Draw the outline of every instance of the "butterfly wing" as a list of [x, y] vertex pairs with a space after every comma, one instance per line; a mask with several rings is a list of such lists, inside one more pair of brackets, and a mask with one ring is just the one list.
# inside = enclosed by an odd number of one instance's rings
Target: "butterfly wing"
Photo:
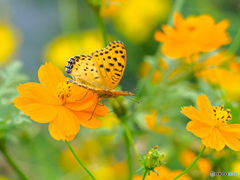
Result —
[[125, 69], [126, 63], [126, 50], [124, 44], [118, 41], [116, 41], [109, 44], [106, 48], [96, 51], [90, 56], [84, 55], [76, 56], [72, 58], [68, 61], [68, 65], [64, 67], [67, 67], [66, 72], [72, 76], [75, 82], [88, 87], [96, 89], [113, 89], [117, 86], [121, 79], [123, 75]]

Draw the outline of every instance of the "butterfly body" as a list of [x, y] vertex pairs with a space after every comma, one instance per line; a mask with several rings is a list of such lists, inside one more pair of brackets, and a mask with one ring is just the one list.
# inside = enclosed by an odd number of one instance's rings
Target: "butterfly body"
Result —
[[105, 99], [110, 98], [114, 98], [118, 96], [135, 96], [135, 94], [128, 92], [119, 91], [115, 91], [114, 89], [120, 81], [123, 75], [125, 69], [126, 63], [126, 51], [125, 47], [122, 42], [118, 41], [113, 41], [115, 42], [110, 43], [106, 48], [95, 51], [92, 56], [84, 55], [75, 56], [68, 61], [68, 65], [64, 67], [66, 67], [66, 72], [73, 77], [73, 81], [69, 80], [71, 82], [79, 86], [89, 90], [96, 94], [98, 98]]

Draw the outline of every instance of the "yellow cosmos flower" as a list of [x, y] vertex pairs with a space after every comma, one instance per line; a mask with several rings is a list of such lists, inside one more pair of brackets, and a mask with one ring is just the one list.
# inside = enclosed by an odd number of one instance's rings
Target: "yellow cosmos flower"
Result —
[[167, 17], [170, 7], [170, 1], [168, 0], [147, 0], [149, 1], [143, 0], [127, 0], [119, 5], [120, 7], [118, 11], [114, 17], [114, 21], [116, 25], [116, 26], [127, 38], [133, 42], [137, 43], [141, 43], [145, 42], [148, 38], [150, 38], [153, 30], [159, 23], [159, 22], [163, 20]]
[[215, 85], [220, 85], [222, 81], [225, 81], [225, 77], [226, 73], [228, 73], [230, 68], [229, 66], [234, 59], [234, 55], [232, 54], [230, 54], [225, 51], [222, 51], [217, 54], [209, 58], [203, 62], [200, 62], [196, 64], [194, 68], [195, 72], [195, 76], [198, 78], [203, 78], [205, 81]]
[[[165, 167], [166, 166], [161, 166], [159, 167], [155, 167], [157, 168], [153, 169], [157, 171], [159, 175], [158, 175], [154, 172], [151, 171], [150, 176], [147, 175], [145, 179], [146, 180], [171, 180], [181, 173], [183, 171], [179, 170], [176, 170], [172, 171]], [[179, 178], [177, 179], [182, 180], [190, 180], [190, 178], [185, 174]], [[134, 175], [133, 180], [142, 180], [142, 176], [135, 176]]]
[[104, 116], [109, 113], [108, 107], [103, 106], [98, 106], [94, 112], [93, 117], [92, 115], [95, 106], [97, 102], [97, 97], [93, 94], [89, 92], [83, 100], [78, 100], [86, 94], [87, 90], [70, 83], [67, 83], [67, 79], [59, 69], [50, 63], [45, 63], [47, 64], [41, 66], [38, 72], [38, 76], [40, 83], [31, 83], [31, 82], [23, 84], [17, 87], [17, 89], [20, 95], [13, 101], [16, 107], [21, 110], [33, 120], [39, 123], [49, 123], [49, 131], [52, 137], [57, 140], [69, 141], [73, 139], [80, 129], [80, 125], [84, 126], [88, 128], [97, 128], [101, 125], [101, 121], [95, 117], [98, 116]]
[[159, 133], [165, 134], [169, 134], [173, 131], [172, 130], [171, 128], [166, 126], [165, 123], [170, 120], [169, 119], [167, 116], [163, 116], [159, 119], [157, 119], [157, 111], [153, 111], [152, 114], [149, 114], [145, 116], [145, 119], [147, 127], [154, 132]]
[[167, 25], [162, 26], [163, 32], [159, 31], [155, 32], [155, 39], [158, 41], [163, 43], [161, 49], [163, 54], [171, 58], [183, 58], [181, 57], [187, 58], [187, 62], [191, 62], [190, 57], [195, 54], [203, 52], [208, 52], [217, 49], [222, 46], [230, 43], [230, 39], [226, 31], [226, 30], [229, 25], [229, 23], [226, 19], [216, 24], [212, 17], [207, 15], [203, 15], [196, 17], [191, 16], [184, 19], [180, 13], [174, 13], [174, 28]]
[[15, 50], [17, 45], [17, 40], [16, 42], [17, 36], [16, 38], [16, 33], [12, 27], [7, 25], [2, 25], [1, 23], [0, 28], [0, 42], [1, 46], [0, 55], [0, 66], [4, 64], [9, 60], [9, 56], [11, 56]]
[[96, 31], [89, 31], [81, 34], [77, 34], [63, 35], [58, 37], [52, 40], [47, 46], [45, 51], [45, 55], [44, 59], [47, 59], [57, 66], [60, 67], [64, 68], [66, 64], [66, 62], [69, 58], [70, 57], [81, 54], [86, 54], [91, 55], [95, 50], [100, 49], [104, 46], [101, 34]]
[[240, 124], [228, 124], [228, 121], [233, 117], [230, 113], [230, 109], [224, 110], [223, 104], [221, 107], [216, 106], [212, 106], [206, 95], [204, 94], [197, 97], [197, 104], [198, 110], [192, 106], [188, 107], [182, 107], [181, 113], [192, 120], [187, 124], [187, 130], [192, 132], [196, 136], [201, 138], [202, 143], [206, 146], [217, 150], [218, 151], [222, 150], [226, 145], [233, 150], [240, 151], [240, 140], [239, 142], [240, 134]]

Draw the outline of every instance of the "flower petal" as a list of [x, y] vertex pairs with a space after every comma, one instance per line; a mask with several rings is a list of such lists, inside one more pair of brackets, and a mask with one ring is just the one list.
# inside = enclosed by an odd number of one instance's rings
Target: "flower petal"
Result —
[[[82, 111], [78, 112], [76, 111], [74, 112], [75, 114], [78, 118], [79, 123], [83, 126], [89, 128], [94, 129], [99, 128], [102, 124], [100, 120], [93, 115], [93, 117], [92, 114], [92, 112], [88, 113], [90, 112], [80, 112]], [[92, 117], [91, 119], [91, 115]]]
[[222, 131], [231, 132], [236, 138], [240, 138], [240, 124], [229, 124], [231, 125], [221, 126], [218, 128]]
[[51, 122], [49, 124], [49, 129], [50, 133], [53, 138], [58, 140], [60, 139], [64, 141], [65, 140], [72, 140], [79, 131], [80, 129], [80, 124], [77, 116], [67, 108], [63, 106], [61, 106], [59, 110], [58, 116]]
[[[25, 98], [29, 99], [29, 104], [38, 102], [41, 103], [47, 104], [51, 104], [53, 105], [58, 103], [56, 98], [45, 89], [44, 86], [38, 83], [34, 83], [28, 82], [30, 83], [21, 84], [17, 87], [17, 91], [21, 94], [20, 95], [23, 99]], [[15, 99], [17, 99], [16, 97]]]
[[[106, 116], [109, 112], [110, 114], [110, 110], [108, 109], [109, 108], [99, 103], [96, 108], [94, 112], [94, 115], [98, 117], [102, 117]], [[84, 110], [84, 112], [91, 113], [92, 113], [95, 107], [95, 105], [89, 108]]]
[[190, 131], [196, 136], [202, 138], [209, 136], [210, 133], [212, 133], [213, 127], [201, 122], [197, 121], [190, 121], [187, 125], [186, 129], [189, 131]]
[[230, 148], [235, 151], [240, 151], [240, 140], [239, 142], [238, 138], [235, 137], [234, 134], [233, 134], [230, 132], [220, 130], [221, 133], [223, 137], [223, 139], [226, 145]]
[[195, 108], [191, 106], [189, 107], [185, 107], [187, 106], [183, 107], [182, 106], [182, 110], [181, 113], [188, 117], [190, 119], [194, 121], [197, 121], [202, 122], [207, 124], [209, 124], [205, 122], [203, 118], [204, 118], [200, 112]]
[[59, 106], [43, 104], [34, 103], [36, 104], [31, 104], [24, 107], [16, 107], [20, 109], [34, 121], [35, 121], [39, 123], [47, 123], [53, 120], [57, 115], [59, 110]]
[[204, 117], [203, 121], [209, 124], [213, 124], [214, 119], [213, 118], [213, 108], [209, 100], [205, 94], [200, 94], [202, 95], [198, 96], [197, 101], [197, 106], [199, 110], [199, 111], [202, 115]]
[[222, 150], [225, 146], [225, 144], [224, 139], [222, 135], [217, 128], [214, 128], [212, 131], [212, 132], [208, 137], [204, 138], [201, 139], [203, 144], [207, 147], [209, 147], [217, 150], [218, 151]]
[[63, 74], [60, 69], [59, 69], [56, 67], [51, 63], [45, 63], [47, 64], [43, 65], [39, 68], [38, 75], [39, 80], [42, 85], [51, 93], [55, 92], [57, 89], [59, 83], [62, 82], [66, 82], [67, 80], [67, 79]]

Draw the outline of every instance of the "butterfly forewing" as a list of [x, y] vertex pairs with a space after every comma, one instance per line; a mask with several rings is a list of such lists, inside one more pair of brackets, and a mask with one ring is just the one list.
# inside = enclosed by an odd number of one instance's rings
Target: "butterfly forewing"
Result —
[[68, 61], [67, 69], [67, 73], [71, 74], [75, 82], [95, 89], [113, 89], [117, 86], [121, 79], [123, 75], [125, 69], [126, 63], [126, 50], [124, 44], [118, 41], [116, 41], [109, 44], [106, 48], [96, 51], [90, 56], [84, 55], [76, 56], [72, 58]]
[[117, 86], [121, 79], [123, 75], [125, 69], [126, 61], [126, 51], [125, 47], [122, 43], [117, 41], [117, 42], [110, 43], [107, 47], [101, 50], [94, 52], [92, 56], [98, 65], [101, 76], [102, 77], [104, 86], [109, 89], [113, 89]]

